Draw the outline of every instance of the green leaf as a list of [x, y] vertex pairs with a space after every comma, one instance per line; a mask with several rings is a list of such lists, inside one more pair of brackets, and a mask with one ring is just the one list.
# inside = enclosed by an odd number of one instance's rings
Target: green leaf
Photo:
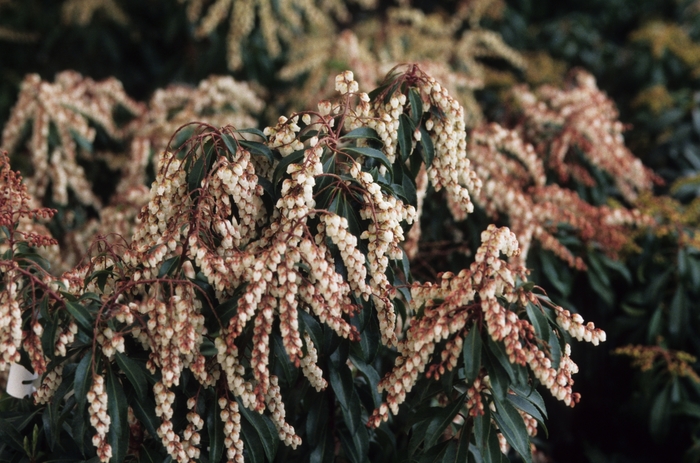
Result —
[[685, 293], [683, 285], [679, 285], [677, 288], [670, 305], [669, 318], [669, 334], [674, 337], [679, 336], [684, 327], [689, 323], [688, 317]]
[[329, 364], [329, 376], [331, 385], [338, 401], [346, 424], [351, 433], [355, 432], [363, 425], [361, 419], [361, 405], [354, 387], [352, 375], [345, 364], [341, 364], [337, 366]]
[[410, 118], [404, 114], [399, 115], [398, 144], [401, 157], [401, 161], [405, 162], [409, 157], [413, 148], [412, 143], [413, 137], [413, 133], [415, 130], [415, 126]]
[[340, 439], [342, 447], [347, 457], [354, 463], [365, 463], [367, 460], [367, 456], [369, 448], [369, 438], [367, 429], [365, 426], [358, 428], [354, 433], [343, 426], [340, 426], [337, 434]]
[[467, 381], [471, 384], [477, 377], [481, 368], [481, 358], [482, 342], [480, 333], [477, 326], [473, 325], [464, 340], [463, 345], [463, 354], [465, 373]]
[[378, 134], [374, 129], [367, 127], [360, 127], [353, 130], [342, 136], [341, 139], [371, 139], [376, 140], [381, 142], [382, 140]]
[[74, 129], [69, 129], [70, 134], [71, 136], [80, 148], [89, 153], [93, 153], [93, 146], [92, 142], [84, 137]]
[[327, 431], [327, 427], [329, 412], [328, 396], [324, 393], [312, 393], [311, 405], [306, 417], [306, 442], [313, 448], [321, 443], [324, 437], [323, 433]]
[[204, 154], [200, 154], [192, 164], [188, 174], [188, 190], [190, 194], [201, 188], [201, 184], [207, 173], [211, 164], [210, 159], [212, 158], [213, 150], [211, 146], [207, 143], [204, 148], [205, 152]]
[[88, 350], [79, 363], [76, 369], [74, 382], [75, 394], [78, 400], [79, 410], [85, 410], [87, 399], [86, 395], [91, 385], [92, 373], [92, 351]]
[[451, 461], [450, 459], [449, 462], [454, 463], [467, 463], [469, 458], [469, 454], [470, 440], [473, 430], [473, 425], [468, 419], [463, 425], [460, 430], [460, 434], [458, 439], [456, 443], [456, 449], [454, 457]]
[[[238, 303], [240, 298], [244, 291], [242, 290], [239, 294], [235, 294], [228, 300], [219, 305], [215, 310], [220, 322], [222, 327], [227, 327], [232, 317], [237, 314], [238, 310]], [[239, 292], [240, 287], [235, 290]], [[246, 285], [242, 285], [243, 287], [248, 286]]]
[[562, 354], [562, 338], [552, 334], [550, 337], [549, 343], [552, 367], [558, 371], [560, 363]]
[[241, 133], [246, 133], [253, 134], [258, 136], [264, 140], [267, 141], [267, 137], [264, 133], [264, 132], [256, 128], [246, 128], [244, 129], [236, 130], [236, 132]]
[[491, 414], [490, 409], [486, 408], [483, 415], [474, 418], [474, 431], [476, 446], [480, 453], [484, 463], [499, 463], [508, 461], [500, 450], [500, 445], [497, 436], [497, 431], [491, 426]]
[[111, 461], [119, 463], [125, 459], [128, 448], [129, 438], [129, 426], [127, 420], [127, 400], [120, 382], [116, 375], [115, 376], [108, 367], [107, 372], [106, 390], [108, 399], [107, 402], [107, 408], [111, 421], [109, 429], [108, 439], [111, 446], [113, 456]]
[[155, 450], [145, 446], [146, 445], [142, 445], [139, 451], [139, 463], [163, 463], [164, 461], [163, 455], [162, 455]]
[[436, 444], [446, 428], [450, 425], [455, 417], [462, 407], [466, 398], [466, 394], [462, 394], [458, 399], [438, 411], [431, 420], [425, 435], [425, 449], [429, 448]]
[[245, 420], [241, 420], [241, 434], [244, 444], [244, 454], [246, 462], [255, 463], [265, 463], [265, 454], [262, 445], [254, 428], [250, 423]]
[[158, 273], [157, 277], [159, 279], [171, 274], [171, 272], [178, 266], [180, 259], [180, 255], [174, 256], [164, 261], [161, 266]]
[[491, 383], [491, 389], [494, 395], [500, 399], [504, 401], [509, 388], [509, 376], [508, 372], [504, 370], [501, 364], [488, 349], [484, 349], [483, 352], [482, 360], [489, 376]]
[[625, 279], [627, 283], [632, 283], [632, 276], [629, 270], [624, 263], [618, 260], [612, 259], [604, 254], [599, 256], [605, 266], [615, 271], [619, 274]]
[[[565, 272], [569, 272], [567, 268], [566, 270], [559, 261], [559, 267], [555, 263], [556, 259], [550, 251], [541, 251], [539, 255], [542, 266], [542, 271], [547, 278], [561, 295], [566, 296], [570, 294], [572, 288], [571, 281], [567, 281]], [[591, 275], [592, 272], [587, 272], [587, 275]]]
[[303, 327], [303, 331], [309, 335], [320, 356], [322, 355], [323, 339], [323, 332], [321, 327], [317, 320], [310, 314], [304, 310], [298, 310], [299, 320], [301, 327]]
[[22, 438], [19, 433], [18, 430], [4, 419], [0, 417], [0, 442], [6, 443], [16, 450], [24, 453], [24, 448]]
[[42, 348], [46, 356], [50, 359], [54, 358], [55, 343], [58, 333], [58, 329], [60, 328], [60, 324], [58, 320], [57, 314], [52, 315], [43, 320], [44, 331], [41, 337], [41, 342]]
[[367, 325], [364, 330], [358, 326], [360, 330], [360, 341], [351, 345], [351, 351], [357, 359], [362, 361], [362, 363], [371, 363], [374, 359], [377, 353], [380, 343], [379, 326], [375, 317], [368, 317], [369, 319]]
[[223, 133], [221, 138], [227, 149], [232, 157], [236, 155], [238, 147], [238, 143], [236, 139], [229, 133]]
[[552, 330], [547, 319], [542, 310], [542, 309], [531, 302], [527, 302], [526, 309], [530, 321], [534, 327], [538, 338], [539, 338], [548, 343], [549, 341]]
[[187, 140], [191, 138], [197, 125], [195, 124], [188, 124], [187, 126], [183, 127], [177, 131], [174, 137], [172, 142], [171, 149], [178, 150]]
[[494, 341], [488, 334], [486, 337], [488, 351], [492, 354], [492, 358], [496, 359], [507, 373], [511, 383], [516, 383], [516, 373], [514, 367], [510, 362], [504, 346], [502, 342]]
[[371, 390], [373, 403], [375, 408], [377, 408], [382, 404], [381, 394], [378, 392], [377, 387], [381, 379], [378, 372], [374, 367], [351, 354], [351, 360], [353, 364], [366, 378]]
[[55, 449], [57, 437], [58, 429], [58, 416], [56, 415], [54, 407], [47, 407], [42, 415], [42, 422], [44, 434], [49, 449], [52, 453]]
[[588, 259], [588, 263], [590, 267], [589, 271], [595, 272], [599, 278], [600, 282], [606, 287], [610, 287], [610, 279], [605, 270], [603, 263], [598, 255], [594, 252], [591, 252], [587, 255]]
[[532, 463], [532, 456], [530, 448], [530, 441], [527, 433], [527, 429], [522, 417], [515, 407], [509, 401], [501, 401], [496, 398], [495, 402], [497, 411], [493, 416], [498, 425], [501, 432], [507, 441], [520, 456], [524, 459], [526, 463]]
[[145, 397], [147, 393], [147, 377], [144, 370], [138, 362], [121, 353], [117, 352], [116, 355], [116, 362], [121, 370], [126, 376], [136, 391], [137, 395], [141, 398]]
[[275, 168], [273, 175], [272, 183], [276, 190], [279, 182], [287, 173], [287, 169], [290, 164], [301, 162], [304, 158], [304, 150], [299, 150], [291, 153], [285, 157], [281, 159]]
[[540, 394], [534, 386], [535, 385], [531, 385], [526, 388], [524, 387], [519, 387], [516, 385], [512, 385], [511, 389], [520, 397], [535, 405], [540, 413], [546, 420], [547, 416], [547, 412], [544, 400]]
[[156, 406], [154, 400], [147, 396], [142, 399], [135, 395], [129, 397], [131, 406], [137, 419], [144, 425], [146, 431], [152, 436], [157, 436], [157, 430], [161, 423], [160, 418], [155, 415], [155, 410]]
[[422, 154], [426, 167], [431, 167], [435, 154], [434, 145], [429, 133], [425, 127], [422, 124], [419, 128], [421, 135]]
[[271, 150], [264, 144], [259, 142], [255, 142], [246, 140], [239, 140], [239, 144], [247, 149], [251, 154], [266, 157], [270, 162], [274, 162], [274, 157]]
[[273, 332], [270, 336], [272, 347], [273, 355], [271, 360], [272, 366], [279, 367], [280, 384], [291, 386], [295, 381], [298, 376], [299, 371], [290, 360], [282, 341], [281, 335], [277, 332]]
[[[317, 445], [312, 445], [313, 450], [309, 456], [309, 463], [332, 463], [335, 458], [335, 446], [331, 434], [327, 428], [323, 428], [320, 432], [318, 443]], [[307, 439], [310, 437], [307, 434]]]
[[663, 440], [668, 433], [668, 431], [670, 420], [670, 385], [667, 385], [655, 398], [652, 405], [649, 424], [652, 437], [659, 441]]
[[383, 152], [373, 148], [365, 147], [346, 147], [341, 151], [350, 155], [354, 158], [358, 156], [363, 156], [368, 158], [375, 159], [384, 164], [392, 177], [393, 177], [393, 171], [392, 166], [389, 160]]
[[81, 453], [85, 456], [87, 449], [92, 447], [86, 441], [86, 437], [89, 435], [88, 430], [89, 422], [87, 419], [87, 414], [85, 409], [78, 408], [73, 413], [73, 417], [71, 421], [71, 431], [77, 446]]
[[411, 117], [414, 127], [418, 125], [422, 117], [423, 111], [423, 103], [420, 94], [419, 90], [414, 87], [410, 87], [408, 96], [411, 108]]
[[515, 407], [527, 413], [537, 420], [538, 422], [544, 429], [546, 434], [548, 434], [547, 429], [545, 425], [545, 419], [537, 408], [529, 401], [517, 395], [513, 394], [507, 394], [507, 400], [511, 402]]
[[92, 335], [94, 326], [93, 327], [94, 322], [93, 318], [87, 308], [77, 302], [73, 302], [66, 300], [65, 303], [66, 308], [73, 317], [79, 326], [86, 331], [87, 334]]
[[605, 284], [601, 279], [602, 276], [608, 277], [606, 275], [597, 272], [593, 270], [586, 272], [586, 274], [589, 282], [595, 293], [610, 307], [614, 305], [615, 295], [611, 287]]
[[[270, 462], [274, 461], [278, 449], [279, 439], [276, 429], [270, 419], [266, 416], [245, 408], [237, 398], [239, 406], [239, 410], [244, 419], [250, 424], [257, 434], [257, 439], [261, 444], [265, 455]], [[250, 436], [252, 441], [252, 436]]]
[[[206, 418], [209, 437], [209, 461], [212, 463], [218, 463], [222, 458], [224, 450], [224, 434], [223, 423], [220, 417], [220, 408], [218, 404], [218, 398], [213, 390], [207, 390], [208, 401], [209, 403]], [[239, 409], [243, 408], [239, 402]]]

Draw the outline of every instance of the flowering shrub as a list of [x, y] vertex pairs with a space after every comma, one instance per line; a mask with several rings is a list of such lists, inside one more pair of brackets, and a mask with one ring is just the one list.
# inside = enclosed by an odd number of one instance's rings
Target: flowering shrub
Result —
[[[434, 282], [412, 282], [410, 264], [401, 246], [416, 215], [416, 178], [422, 171], [435, 191], [443, 190], [454, 216], [463, 220], [472, 209], [471, 194], [479, 194], [482, 184], [468, 161], [463, 109], [440, 84], [415, 65], [395, 70], [374, 93], [362, 93], [349, 70], [336, 77], [337, 99], [320, 101], [318, 109], [296, 113], [263, 131], [200, 124], [181, 128], [161, 156], [147, 203], [142, 209], [130, 244], [97, 239], [83, 263], [60, 275], [51, 275], [35, 249], [56, 242], [19, 226], [23, 218], [50, 217], [52, 210], [30, 208], [31, 199], [4, 155], [2, 173], [3, 280], [0, 292], [3, 310], [2, 367], [18, 361], [42, 377], [33, 399], [9, 399], [13, 413], [3, 416], [4, 455], [41, 458], [41, 451], [72, 460], [96, 457], [101, 461], [169, 457], [178, 461], [307, 460], [341, 455], [349, 461], [386, 461], [386, 457], [481, 455], [484, 461], [500, 461], [511, 447], [527, 461], [532, 460], [530, 439], [544, 423], [545, 408], [535, 386], [542, 384], [558, 399], [573, 407], [580, 398], [571, 388], [577, 367], [570, 357], [570, 337], [598, 344], [606, 334], [533, 290], [525, 268], [500, 256], [518, 256], [520, 243], [509, 229], [490, 226], [484, 233], [473, 263], [456, 275], [445, 272]], [[20, 437], [41, 420], [45, 425], [26, 442]], [[391, 435], [405, 436], [390, 446], [385, 445]], [[180, 131], [192, 134], [178, 143]]]
[[[440, 3], [355, 1], [105, 0], [0, 0], [0, 40], [3, 44], [0, 101], [5, 195], [0, 280], [5, 364], [41, 372], [33, 399], [17, 400], [4, 394], [7, 368], [0, 375], [0, 459], [147, 459], [221, 459], [225, 452], [247, 460], [313, 461], [501, 460], [510, 446], [528, 458], [527, 439], [536, 445], [532, 459], [618, 461], [698, 460], [697, 301], [700, 276], [698, 245], [698, 142], [698, 2], [663, 3], [620, 0], [599, 3], [510, 2], [479, 0]], [[583, 324], [577, 312], [609, 330], [608, 341], [595, 348], [570, 342], [571, 336], [600, 343], [600, 332]], [[575, 408], [552, 406], [558, 398], [575, 405], [579, 392], [585, 399]], [[552, 432], [542, 433], [546, 401]], [[572, 389], [573, 357], [582, 369]], [[6, 393], [14, 395], [18, 381], [11, 380]]]

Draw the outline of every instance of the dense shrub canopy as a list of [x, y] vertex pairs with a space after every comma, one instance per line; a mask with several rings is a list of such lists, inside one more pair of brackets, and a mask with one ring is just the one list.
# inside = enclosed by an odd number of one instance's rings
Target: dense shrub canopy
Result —
[[[666, 3], [630, 1], [567, 3], [484, 0], [427, 5], [420, 2], [215, 0], [66, 0], [59, 2], [0, 0], [0, 127], [0, 368], [22, 365], [39, 376], [33, 396], [22, 399], [0, 394], [0, 456], [11, 461], [87, 460], [270, 461], [501, 461], [508, 456], [573, 461], [699, 460], [700, 379], [697, 372], [700, 253], [699, 217], [700, 117], [698, 102], [700, 11], [695, 2]], [[599, 347], [579, 347], [572, 337]]]

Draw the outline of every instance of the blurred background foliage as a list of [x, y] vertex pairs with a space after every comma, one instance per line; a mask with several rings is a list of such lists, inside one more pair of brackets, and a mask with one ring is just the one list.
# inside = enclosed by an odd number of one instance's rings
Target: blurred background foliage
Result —
[[[480, 27], [494, 31], [526, 61], [523, 67], [506, 53], [479, 56], [489, 66], [479, 71], [485, 85], [476, 87], [475, 97], [487, 120], [514, 127], [518, 116], [507, 103], [510, 89], [517, 84], [563, 86], [571, 69], [581, 66], [595, 76], [598, 86], [615, 102], [626, 125], [625, 144], [664, 180], [653, 194], [642, 194], [633, 205], [654, 217], [659, 225], [632, 236], [620, 260], [611, 259], [602, 248], [585, 244], [561, 226], [557, 238], [585, 262], [588, 271], [575, 270], [548, 251], [532, 249], [528, 263], [533, 277], [557, 303], [580, 312], [608, 332], [608, 342], [596, 349], [583, 345], [573, 347], [581, 369], [576, 385], [584, 400], [574, 410], [551, 406], [549, 439], [538, 442], [551, 462], [617, 462], [700, 461], [700, 385], [697, 374], [700, 345], [700, 108], [700, 2], [673, 0], [513, 0], [506, 2], [473, 1], [469, 2], [413, 2], [426, 15], [437, 13], [458, 18], [467, 4]], [[242, 65], [231, 69], [227, 20], [201, 35], [201, 18], [190, 11], [195, 3], [209, 7], [211, 2], [178, 2], [174, 0], [0, 0], [0, 127], [5, 125], [25, 74], [36, 73], [49, 82], [59, 72], [70, 68], [97, 80], [113, 76], [122, 82], [128, 96], [145, 102], [156, 90], [174, 82], [196, 84], [211, 74], [229, 74], [250, 84], [268, 104], [259, 125], [270, 124], [269, 116], [287, 112], [297, 99], [273, 100], [275, 93], [306, 85], [312, 66], [322, 66], [331, 73], [349, 64], [330, 55], [296, 73], [287, 66], [301, 51], [313, 55], [322, 52], [308, 44], [308, 37], [281, 37], [279, 53], [273, 53], [260, 16], [240, 44]], [[478, 209], [466, 222], [454, 223], [444, 203], [427, 199], [425, 209], [421, 250], [414, 262], [415, 274], [434, 274], [433, 267], [458, 271], [465, 266], [465, 255], [491, 219]], [[370, 2], [348, 3], [346, 14], [330, 14], [332, 30], [310, 20], [315, 43], [350, 26], [367, 33], [358, 39], [372, 41], [374, 55], [400, 59], [383, 49], [381, 24], [372, 26], [375, 18], [390, 16], [394, 3], [384, 1], [372, 6]], [[623, 201], [607, 178], [592, 189], [572, 185], [590, 203], [614, 205]], [[460, 33], [477, 26], [466, 19], [453, 29]], [[421, 29], [408, 29], [404, 34], [432, 34], [429, 23]], [[474, 69], [458, 60], [449, 63], [474, 74]], [[321, 81], [308, 88], [323, 97]], [[396, 24], [418, 24], [400, 17]], [[463, 247], [445, 246], [445, 242], [465, 243]]]

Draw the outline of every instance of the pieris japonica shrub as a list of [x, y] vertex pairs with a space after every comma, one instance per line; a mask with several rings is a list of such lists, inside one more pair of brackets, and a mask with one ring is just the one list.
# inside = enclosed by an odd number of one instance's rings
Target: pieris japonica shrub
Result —
[[[573, 387], [578, 368], [571, 357], [571, 339], [599, 344], [606, 333], [554, 303], [528, 277], [517, 236], [506, 227], [488, 226], [460, 271], [440, 273], [434, 280], [415, 280], [404, 244], [421, 217], [423, 196], [439, 194], [456, 220], [469, 220], [474, 198], [487, 198], [500, 192], [487, 190], [471, 164], [463, 108], [438, 82], [415, 65], [395, 68], [378, 88], [365, 94], [348, 70], [335, 77], [336, 97], [285, 117], [264, 130], [194, 123], [179, 127], [155, 163], [155, 180], [129, 237], [97, 235], [80, 264], [60, 274], [52, 274], [40, 249], [57, 244], [40, 222], [55, 213], [38, 205], [3, 153], [0, 170], [0, 354], [0, 369], [19, 363], [39, 376], [39, 385], [31, 398], [4, 397], [0, 403], [0, 456], [9, 461], [275, 461], [504, 461], [510, 453], [532, 462], [533, 437], [547, 429], [542, 390], [572, 408], [581, 398]], [[488, 145], [489, 133], [483, 132], [479, 142]]]

